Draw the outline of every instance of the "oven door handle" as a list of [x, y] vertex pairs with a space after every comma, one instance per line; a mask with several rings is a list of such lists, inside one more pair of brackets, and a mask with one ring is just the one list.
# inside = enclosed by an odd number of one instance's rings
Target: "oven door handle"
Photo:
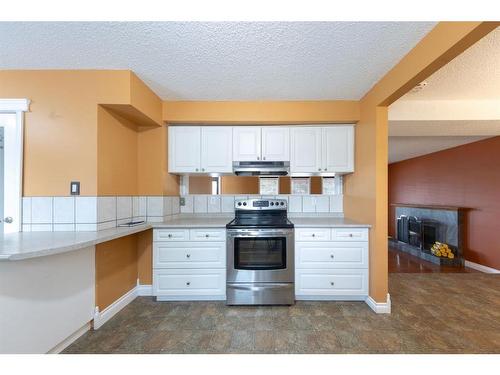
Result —
[[294, 233], [292, 232], [255, 232], [251, 233], [239, 233], [231, 234], [233, 233], [228, 233], [228, 237], [235, 238], [246, 238], [250, 237], [254, 238], [265, 237], [283, 237], [290, 236]]
[[233, 284], [229, 284], [226, 286], [232, 289], [250, 291], [261, 291], [265, 289], [269, 289], [270, 287], [275, 288], [289, 288], [291, 284], [289, 283], [272, 283], [272, 284], [264, 286], [258, 286], [249, 284], [237, 285]]

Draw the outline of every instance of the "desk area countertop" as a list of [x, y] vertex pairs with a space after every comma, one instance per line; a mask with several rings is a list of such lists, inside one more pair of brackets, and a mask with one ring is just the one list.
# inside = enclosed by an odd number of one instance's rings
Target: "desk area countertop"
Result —
[[[119, 227], [100, 231], [78, 232], [24, 232], [5, 234], [0, 240], [0, 261], [17, 261], [74, 251], [154, 228], [225, 228], [226, 224], [232, 220], [233, 216], [211, 215], [185, 215], [181, 215], [156, 223], [147, 223], [132, 227]], [[307, 227], [371, 227], [366, 224], [361, 224], [346, 218], [322, 216], [316, 217], [292, 217], [288, 218], [294, 223], [296, 228]]]

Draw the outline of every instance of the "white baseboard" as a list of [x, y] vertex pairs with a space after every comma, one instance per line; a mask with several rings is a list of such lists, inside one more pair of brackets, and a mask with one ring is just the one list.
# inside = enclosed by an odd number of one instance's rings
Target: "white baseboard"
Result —
[[138, 290], [136, 286], [113, 303], [105, 309], [103, 311], [99, 311], [99, 309], [97, 306], [94, 315], [93, 326], [94, 330], [99, 328], [138, 296]]
[[84, 334], [91, 329], [91, 323], [89, 322], [75, 332], [67, 338], [53, 348], [46, 353], [48, 354], [56, 354], [60, 353]]
[[471, 268], [485, 273], [496, 274], [500, 274], [500, 270], [482, 265], [469, 261], [465, 260], [465, 266]]
[[325, 295], [295, 295], [295, 300], [298, 301], [361, 301], [361, 302], [365, 301], [367, 297], [362, 295], [343, 296]]
[[389, 314], [391, 313], [391, 302], [390, 295], [388, 292], [386, 302], [376, 302], [372, 297], [368, 296], [365, 301], [366, 303], [375, 313], [380, 314], [384, 313]]
[[153, 294], [152, 285], [137, 285], [137, 288], [138, 296], [152, 296]]

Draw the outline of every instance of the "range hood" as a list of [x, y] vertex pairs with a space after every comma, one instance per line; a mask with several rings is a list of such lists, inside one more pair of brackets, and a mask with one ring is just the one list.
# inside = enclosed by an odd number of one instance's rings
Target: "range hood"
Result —
[[233, 164], [233, 171], [235, 175], [242, 176], [284, 176], [289, 174], [289, 161], [234, 161]]

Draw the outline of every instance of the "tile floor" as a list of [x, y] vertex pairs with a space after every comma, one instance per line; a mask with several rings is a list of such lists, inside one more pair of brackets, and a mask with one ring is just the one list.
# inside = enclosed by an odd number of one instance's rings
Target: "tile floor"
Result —
[[500, 275], [490, 275], [479, 273], [405, 274], [390, 274], [389, 279], [393, 313], [389, 315], [377, 315], [363, 302], [300, 302], [290, 307], [227, 307], [221, 302], [156, 302], [148, 297], [137, 298], [101, 328], [87, 333], [66, 349], [64, 353], [500, 353]]

